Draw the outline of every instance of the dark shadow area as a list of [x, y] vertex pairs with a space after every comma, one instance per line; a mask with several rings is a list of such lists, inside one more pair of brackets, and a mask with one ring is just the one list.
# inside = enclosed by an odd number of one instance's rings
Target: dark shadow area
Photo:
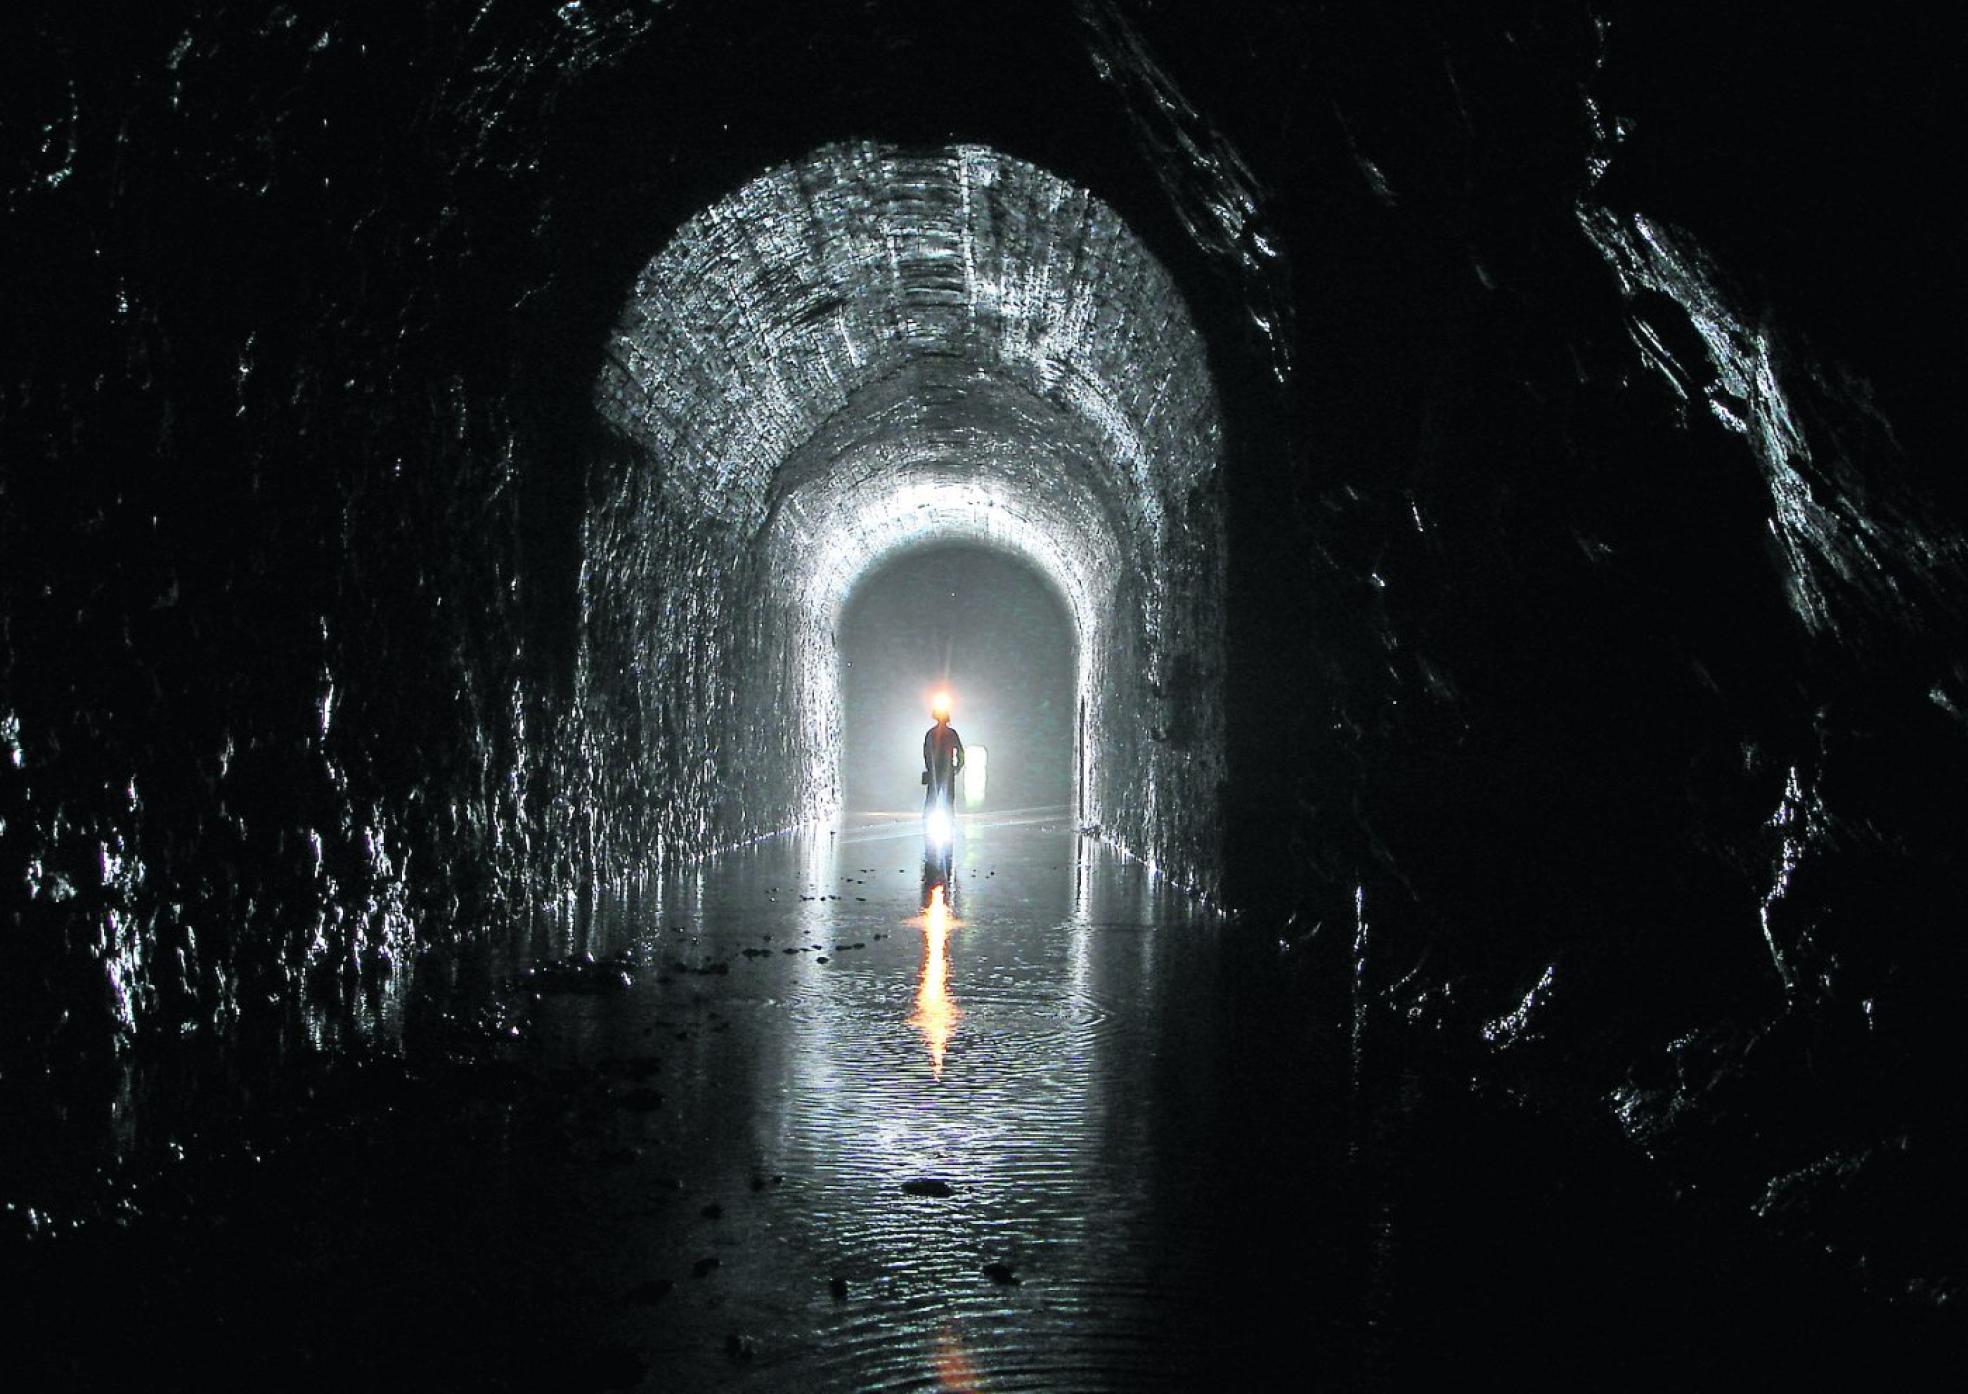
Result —
[[[1586, 1385], [1900, 1384], [1918, 1354], [1958, 1355], [1968, 1283], [1960, 819], [1948, 803], [1968, 781], [1968, 589], [1945, 192], [1959, 145], [1960, 16], [1821, 16], [1765, 3], [1699, 16], [1631, 0], [1312, 6], [1284, 1], [1017, 0], [977, 15], [913, 0], [343, 4], [161, 0], [107, 22], [100, 7], [24, 0], [0, 24], [0, 1135], [0, 1272], [28, 1289], [21, 1357], [73, 1382], [531, 1388], [622, 1386], [680, 1359], [696, 1381], [770, 1377], [708, 1325], [679, 1357], [662, 1303], [740, 1252], [688, 1228], [752, 1192], [750, 1159], [677, 1210], [635, 1130], [649, 1054], [729, 1082], [696, 1113], [736, 1149], [789, 1071], [832, 1054], [736, 1055], [708, 1011], [796, 1014], [779, 988], [713, 999], [768, 955], [820, 975], [860, 960], [835, 937], [750, 925], [715, 972], [679, 912], [650, 960], [615, 960], [596, 904], [679, 876], [650, 850], [703, 847], [753, 751], [683, 752], [679, 735], [734, 694], [661, 687], [732, 595], [704, 583], [705, 511], [657, 506], [662, 462], [599, 421], [593, 392], [639, 270], [700, 209], [829, 141], [982, 142], [1094, 193], [1165, 268], [1201, 335], [1221, 410], [1226, 612], [1156, 614], [1168, 634], [1225, 631], [1224, 888], [1214, 968], [1124, 937], [1147, 989], [1192, 995], [1194, 1034], [1134, 1042], [1140, 1071], [1085, 1114], [1206, 1119], [1167, 1153], [1116, 1142], [1163, 1203], [1123, 1237], [1209, 1267], [1166, 1323], [1204, 1351], [1172, 1383], [1403, 1388], [1438, 1375]], [[1028, 576], [989, 582], [970, 627], [1022, 615], [983, 671], [951, 675], [967, 740], [1017, 708], [1010, 787], [1072, 764], [1074, 717], [1044, 694], [1073, 660], [1056, 608]], [[921, 676], [883, 639], [850, 671], [848, 779], [872, 806], [914, 799]], [[674, 615], [678, 643], [594, 650], [581, 584], [605, 476], [674, 567], [595, 599], [633, 637], [646, 610]], [[746, 884], [741, 910], [855, 906], [864, 885]], [[1045, 1030], [1114, 1016], [1008, 997], [1040, 1063], [1073, 1065]], [[902, 632], [942, 580], [926, 552], [888, 596], [884, 634]], [[598, 1009], [626, 975], [677, 1000], [661, 1024]], [[920, 300], [961, 320], [973, 288], [956, 256]], [[920, 966], [909, 952], [872, 997], [894, 1019]], [[622, 1237], [653, 1216], [667, 1227], [660, 1274]], [[1156, 697], [1179, 713], [1202, 680], [1172, 664]], [[846, 1058], [818, 1096], [856, 1099], [863, 1062]], [[1157, 512], [1193, 548], [1191, 501], [1167, 497]], [[919, 894], [913, 848], [878, 872]], [[541, 1037], [498, 1005], [539, 996]], [[956, 935], [950, 991], [978, 1005]], [[1100, 1198], [1147, 1195], [1116, 1167]]]

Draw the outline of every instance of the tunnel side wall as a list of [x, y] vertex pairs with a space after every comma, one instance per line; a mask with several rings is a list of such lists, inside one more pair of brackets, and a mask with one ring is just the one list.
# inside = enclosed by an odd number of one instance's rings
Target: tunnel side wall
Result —
[[[1926, 1091], [1960, 1092], [1948, 1007], [1968, 963], [1952, 925], [1965, 853], [1918, 793], [1968, 778], [1962, 501], [1942, 383], [1922, 272], [1896, 245], [1903, 232], [1947, 260], [1954, 232], [1924, 214], [1882, 222], [1883, 167], [1919, 187], [1921, 157], [1868, 107], [1885, 86], [1847, 85], [1845, 63], [1874, 76], [1907, 61], [1896, 40], [1713, 16], [1696, 42], [1684, 22], [1643, 6], [1442, 11], [1407, 4], [1260, 22], [1253, 69], [1227, 79], [1178, 58], [1201, 34], [1180, 17], [1100, 4], [1111, 54], [1150, 49], [1168, 61], [1109, 69], [1178, 199], [1236, 276], [1250, 357], [1218, 379], [1232, 423], [1232, 878], [1297, 974], [1332, 991], [1366, 1089], [1395, 1091], [1416, 1067], [1504, 1086], [1558, 1114], [1614, 1125], [1667, 1176], [1813, 1253], [1840, 1250], [1876, 1289], [1926, 1304], [1935, 1273], [1968, 1271], [1968, 1251], [1927, 1246], [1922, 1213], [1959, 1214], [1942, 1176], [1964, 1160], [1951, 1108], [1933, 1109]], [[1312, 49], [1337, 116], [1317, 133], [1278, 121], [1269, 95], [1301, 81]], [[1317, 198], [1268, 198], [1241, 176], [1286, 168], [1323, 171]], [[1829, 80], [1804, 110], [1784, 92], [1798, 61]]]
[[[876, 523], [851, 508], [855, 490], [890, 488], [889, 478], [976, 476], [1008, 501], [1051, 496], [1049, 429], [1083, 440], [1069, 469], [1099, 499], [1097, 532], [1033, 523], [1070, 579], [1107, 554], [1121, 567], [1093, 603], [1123, 618], [1087, 634], [1093, 818], [1109, 836], [1189, 883], [1215, 888], [1214, 808], [1221, 776], [1220, 623], [1192, 629], [1191, 620], [1221, 615], [1220, 426], [1204, 353], [1172, 280], [1103, 203], [1041, 170], [976, 146], [917, 153], [861, 142], [827, 148], [756, 178], [692, 219], [640, 276], [597, 394], [603, 416], [634, 448], [645, 478], [608, 473], [598, 502], [612, 525], [587, 533], [583, 583], [593, 597], [583, 705], [604, 764], [640, 764], [636, 776], [609, 776], [623, 796], [672, 802], [655, 820], [616, 804], [621, 846], [654, 861], [700, 852], [823, 812], [839, 792], [830, 754], [801, 746], [839, 731], [834, 685], [796, 671], [838, 662], [798, 606], [814, 604], [806, 571], [833, 540], [775, 534], [774, 517], [796, 497], [807, 527], [848, 534], [839, 543], [865, 567], [893, 538], [860, 536]], [[603, 689], [623, 683], [675, 684], [678, 692], [637, 698]], [[1005, 431], [1032, 436], [1023, 452], [998, 443]]]
[[[1239, 900], [1296, 983], [1343, 986], [1369, 1082], [1414, 1065], [1611, 1115], [1678, 1184], [1853, 1263], [1881, 1290], [1917, 1302], [1959, 1292], [1960, 1060], [1960, 823], [1930, 809], [1968, 782], [1955, 368], [1933, 291], [1959, 236], [1933, 198], [1942, 21], [1876, 13], [1862, 26], [1713, 6], [1696, 32], [1670, 7], [1030, 3], [983, 32], [947, 6], [842, 5], [804, 26], [775, 4], [419, 5], [416, 14], [315, 0], [263, 7], [161, 0], [100, 26], [89, 7], [8, 7], [0, 369], [0, 1016], [9, 1085], [45, 1091], [43, 1121], [111, 1119], [114, 1091], [61, 1071], [273, 1018], [295, 1043], [379, 1040], [409, 952], [560, 910], [658, 836], [649, 808], [662, 704], [595, 686], [647, 631], [680, 650], [694, 635], [633, 621], [679, 611], [656, 593], [580, 638], [589, 471], [619, 464], [588, 436], [611, 328], [656, 247], [751, 172], [874, 130], [933, 149], [959, 129], [1101, 192], [1179, 281], [1210, 354], [1226, 423], [1228, 807]], [[736, 543], [666, 542], [639, 579], [660, 582]], [[721, 688], [737, 658], [718, 657], [677, 693], [684, 717]]]

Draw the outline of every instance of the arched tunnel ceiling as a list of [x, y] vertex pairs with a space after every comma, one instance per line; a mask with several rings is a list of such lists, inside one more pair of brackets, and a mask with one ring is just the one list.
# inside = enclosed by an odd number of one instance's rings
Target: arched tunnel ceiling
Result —
[[[1074, 617], [1097, 781], [1088, 804], [1117, 840], [1206, 884], [1216, 872], [1205, 829], [1222, 761], [1214, 688], [1221, 669], [1221, 421], [1205, 351], [1174, 281], [1112, 209], [1087, 190], [1000, 152], [969, 144], [921, 153], [865, 142], [830, 146], [756, 177], [688, 220], [635, 280], [596, 388], [597, 408], [643, 463], [609, 484], [586, 541], [590, 674], [662, 672], [646, 694], [589, 703], [591, 712], [633, 710], [696, 750], [680, 768], [708, 768], [720, 751], [775, 742], [792, 781], [728, 824], [708, 810], [684, 820], [683, 844], [743, 836], [826, 810], [838, 792], [839, 683], [831, 629], [856, 578], [905, 547], [944, 538], [984, 542], [1023, 558], [1053, 582]], [[687, 631], [680, 613], [714, 619], [716, 642]], [[1102, 711], [1123, 712], [1132, 740], [1103, 725]], [[684, 606], [649, 599], [682, 586], [696, 596]], [[675, 769], [651, 773], [642, 788], [674, 787]], [[600, 738], [641, 750], [645, 742], [618, 732]], [[666, 682], [686, 684], [688, 701], [656, 690]], [[1143, 743], [1139, 728], [1183, 738]]]
[[[1210, 728], [1184, 746], [1166, 694], [1213, 629], [1208, 384], [1172, 289], [1108, 208], [1159, 251], [1206, 329], [1230, 426], [1233, 889], [1290, 981], [1340, 984], [1375, 1075], [1394, 1082], [1408, 1046], [1477, 1078], [1603, 1102], [1667, 1172], [1756, 1214], [1898, 1305], [1957, 1300], [1968, 1266], [1935, 1240], [1958, 1209], [1962, 839], [1931, 793], [1968, 783], [1968, 667], [1950, 323], [1931, 295], [1957, 235], [1932, 194], [1933, 150], [1950, 148], [1959, 23], [1937, 5], [1854, 24], [1718, 6], [1697, 32], [1669, 7], [1625, 3], [1433, 7], [1029, 0], [992, 15], [894, 0], [807, 7], [706, 0], [259, 6], [180, 0], [105, 26], [89, 5], [10, 6], [5, 194], [11, 334], [0, 354], [0, 867], [13, 891], [0, 1023], [7, 1084], [48, 1080], [65, 1125], [161, 1140], [177, 1125], [79, 1103], [66, 1084], [182, 1031], [199, 1058], [298, 1001], [358, 1024], [404, 1014], [359, 984], [407, 981], [418, 954], [800, 813], [822, 792], [748, 780], [827, 726], [823, 705], [769, 727], [733, 693], [803, 689], [828, 596], [886, 549], [974, 528], [1057, 568], [1102, 617], [1169, 616], [1115, 636], [1140, 759], [1106, 761], [1133, 845], [1169, 845], [1167, 810], [1210, 783]], [[959, 130], [1070, 175], [1065, 182], [988, 151], [841, 147], [758, 174], [842, 133], [936, 142]], [[957, 425], [883, 386], [943, 375], [975, 412]]]
[[1219, 426], [1202, 345], [1171, 279], [1104, 203], [1044, 171], [981, 147], [961, 146], [923, 156], [864, 143], [835, 146], [763, 174], [686, 224], [637, 280], [600, 386], [604, 413], [646, 441], [678, 472], [667, 487], [694, 498], [706, 514], [758, 524], [775, 470], [865, 387], [915, 359], [952, 357], [983, 366], [1072, 415], [1098, 437], [1118, 494], [1141, 499], [1144, 523], [1159, 530], [1169, 503], [1215, 467]]
[[1105, 479], [1101, 444], [1076, 416], [987, 371], [947, 358], [924, 358], [868, 386], [789, 457], [776, 476], [766, 540], [767, 562], [800, 576], [808, 589], [801, 602], [820, 613], [837, 609], [859, 577], [883, 558], [924, 535], [963, 537], [1014, 552], [1043, 573], [1064, 596], [1082, 636], [1097, 626], [1102, 597], [1114, 587], [1130, 528], [1128, 513]]

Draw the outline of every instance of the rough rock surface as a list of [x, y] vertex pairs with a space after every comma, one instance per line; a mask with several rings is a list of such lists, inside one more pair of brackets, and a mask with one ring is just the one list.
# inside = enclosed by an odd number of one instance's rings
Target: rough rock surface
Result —
[[[420, 950], [490, 926], [552, 960], [572, 953], [592, 899], [649, 865], [813, 811], [833, 790], [824, 616], [868, 560], [929, 533], [991, 536], [1046, 569], [1082, 624], [1081, 689], [1163, 739], [1130, 753], [1105, 726], [1099, 812], [1120, 839], [1223, 891], [1306, 972], [1349, 983], [1361, 1075], [1436, 1051], [1470, 1073], [1611, 1115], [1665, 1166], [1917, 1301], [1959, 1297], [1962, 1223], [1960, 820], [1932, 811], [1968, 779], [1961, 482], [1950, 473], [1952, 358], [1931, 306], [1953, 252], [1930, 205], [1953, 20], [1872, 15], [1864, 27], [1752, 6], [1686, 23], [1644, 5], [1013, 4], [981, 30], [898, 0], [784, 9], [761, 0], [257, 7], [165, 0], [117, 20], [49, 0], [0, 18], [0, 304], [0, 1033], [12, 1137], [61, 1119], [131, 1142], [131, 1064], [175, 1037], [271, 1032], [304, 1047], [382, 1036]], [[771, 706], [794, 773], [732, 797], [735, 742], [758, 742]]]
[[[991, 544], [1023, 557], [1064, 595], [1080, 644], [1078, 695], [1087, 713], [1085, 818], [1183, 879], [1215, 890], [1221, 749], [1222, 532], [1217, 471], [1221, 432], [1204, 350], [1172, 281], [1111, 209], [1082, 189], [980, 146], [913, 155], [860, 143], [826, 148], [756, 178], [692, 219], [638, 277], [598, 387], [601, 411], [626, 437], [620, 466], [590, 483], [597, 503], [584, 537], [584, 670], [596, 746], [619, 781], [606, 806], [661, 816], [654, 833], [634, 826], [618, 839], [623, 867], [755, 836], [839, 805], [840, 677], [835, 644], [842, 608], [856, 581], [902, 548], [955, 539]], [[734, 788], [728, 751], [748, 751], [747, 779]], [[631, 711], [618, 705], [624, 672], [640, 674]], [[624, 796], [650, 786], [674, 792], [661, 802]]]

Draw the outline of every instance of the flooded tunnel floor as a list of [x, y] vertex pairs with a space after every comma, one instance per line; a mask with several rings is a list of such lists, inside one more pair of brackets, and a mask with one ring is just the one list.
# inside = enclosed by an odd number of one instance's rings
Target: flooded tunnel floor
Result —
[[478, 950], [417, 970], [401, 1058], [356, 1059], [261, 1110], [240, 1138], [203, 1139], [180, 1176], [167, 1171], [129, 1209], [140, 1220], [35, 1245], [45, 1291], [94, 1289], [111, 1273], [128, 1296], [111, 1359], [100, 1340], [50, 1311], [52, 1367], [85, 1382], [134, 1357], [167, 1383], [248, 1368], [300, 1384], [375, 1377], [407, 1387], [839, 1389], [1187, 1389], [1213, 1363], [1219, 1308], [1240, 1282], [1218, 1264], [1225, 1137], [1234, 1111], [1277, 1103], [1245, 1096], [1270, 1069], [1236, 1067], [1222, 918], [1076, 831], [1057, 810], [964, 818], [947, 889], [930, 893], [917, 817], [882, 814], [769, 840], [683, 871], [525, 963]]
[[1198, 1264], [1196, 1191], [1208, 1185], [1218, 1024], [1196, 986], [1213, 975], [1214, 920], [1125, 861], [1081, 845], [1059, 815], [967, 819], [946, 898], [925, 880], [917, 820], [901, 818], [800, 835], [728, 855], [663, 887], [645, 916], [639, 945], [660, 970], [621, 994], [564, 993], [542, 1000], [530, 1024], [545, 1068], [648, 1072], [648, 1084], [601, 1088], [613, 1105], [592, 1143], [615, 1161], [590, 1187], [591, 1214], [555, 1224], [593, 1249], [570, 1277], [601, 1303], [650, 1281], [672, 1284], [655, 1319], [624, 1310], [609, 1339], [631, 1346], [661, 1331], [651, 1358], [671, 1384], [722, 1384], [745, 1364], [765, 1388], [1166, 1388], [1172, 1368], [1192, 1366], [1201, 1334], [1190, 1319], [1212, 1279]]
[[[1602, 1388], [1691, 1375], [1745, 1377], [1820, 1358], [1866, 1324], [1835, 1296], [1802, 1289], [1756, 1248], [1673, 1209], [1630, 1154], [1600, 1136], [1552, 1133], [1409, 1075], [1370, 1108], [1352, 1094], [1342, 1019], [1264, 946], [1048, 813], [967, 819], [946, 906], [928, 909], [916, 820], [880, 817], [768, 841], [680, 873], [532, 966], [465, 960], [418, 991], [402, 1057], [357, 1061], [325, 1073], [132, 1197], [128, 1219], [31, 1246], [32, 1323], [50, 1370], [68, 1384], [327, 1386], [359, 1379], [413, 1389], [1061, 1390], [1393, 1387], [1479, 1363], [1528, 1386], [1589, 1373]], [[502, 1007], [474, 1001], [474, 975], [518, 982]], [[1816, 1354], [1783, 1345], [1800, 1322], [1815, 1332]]]

